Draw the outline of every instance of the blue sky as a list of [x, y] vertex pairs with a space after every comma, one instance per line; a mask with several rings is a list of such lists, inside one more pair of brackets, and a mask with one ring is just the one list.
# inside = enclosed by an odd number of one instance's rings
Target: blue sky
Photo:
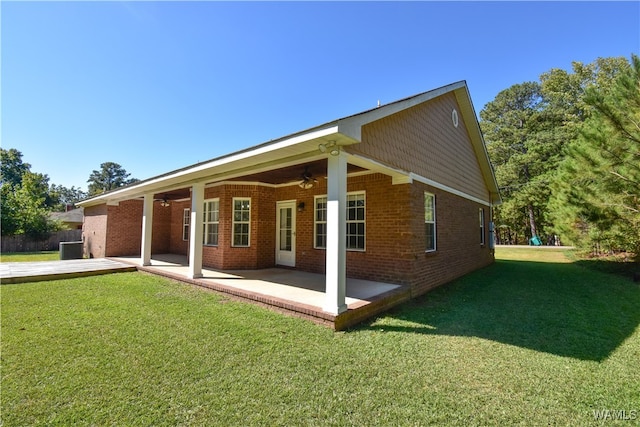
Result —
[[48, 174], [52, 183], [85, 188], [90, 172], [109, 160], [121, 164], [133, 177], [144, 179], [375, 107], [379, 99], [383, 104], [461, 80], [467, 81], [477, 113], [502, 90], [521, 82], [537, 80], [541, 74], [553, 68], [570, 70], [572, 61], [590, 63], [598, 57], [625, 56], [640, 52], [640, 2], [225, 2], [1, 2], [1, 147], [19, 149], [34, 171]]

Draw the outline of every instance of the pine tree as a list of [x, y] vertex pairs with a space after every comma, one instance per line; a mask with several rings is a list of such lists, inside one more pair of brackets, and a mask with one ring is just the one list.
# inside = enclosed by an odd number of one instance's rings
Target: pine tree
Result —
[[105, 162], [100, 165], [100, 170], [93, 170], [88, 180], [88, 189], [89, 195], [97, 195], [138, 181], [136, 178], [129, 178], [130, 174], [122, 166], [117, 163], [111, 162]]
[[556, 191], [554, 216], [559, 228], [577, 242], [596, 250], [625, 250], [640, 254], [640, 59], [634, 54], [631, 59], [631, 67], [622, 68], [610, 87], [594, 85], [586, 89], [584, 100], [589, 109], [587, 118], [579, 129], [579, 137], [568, 147], [567, 156], [559, 171], [559, 178], [555, 186]]

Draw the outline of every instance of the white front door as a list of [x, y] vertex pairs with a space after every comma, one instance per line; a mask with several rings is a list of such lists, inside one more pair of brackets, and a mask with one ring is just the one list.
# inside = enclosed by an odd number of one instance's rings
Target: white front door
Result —
[[295, 201], [285, 201], [283, 202], [277, 202], [276, 235], [276, 264], [286, 266], [295, 267], [296, 228], [295, 227], [296, 222], [295, 217], [296, 209], [296, 205]]

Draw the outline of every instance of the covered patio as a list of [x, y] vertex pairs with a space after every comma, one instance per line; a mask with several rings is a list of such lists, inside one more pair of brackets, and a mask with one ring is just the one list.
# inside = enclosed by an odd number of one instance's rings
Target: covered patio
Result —
[[407, 286], [350, 278], [346, 279], [346, 299], [347, 310], [337, 315], [326, 312], [323, 308], [326, 297], [325, 291], [326, 281], [325, 275], [284, 268], [270, 268], [255, 270], [234, 270], [224, 271], [202, 268], [202, 277], [194, 279], [189, 277], [189, 259], [185, 256], [173, 254], [153, 254], [149, 264], [144, 266], [140, 257], [112, 257], [113, 260], [134, 265], [140, 270], [217, 291], [239, 299], [256, 303], [305, 318], [330, 326], [337, 330], [342, 330], [410, 298], [410, 290]]

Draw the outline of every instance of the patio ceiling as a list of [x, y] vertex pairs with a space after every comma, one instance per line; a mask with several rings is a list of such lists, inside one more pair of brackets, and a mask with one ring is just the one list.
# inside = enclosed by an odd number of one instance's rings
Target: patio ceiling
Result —
[[[278, 185], [289, 184], [293, 182], [298, 182], [302, 180], [302, 174], [307, 170], [314, 179], [326, 178], [327, 174], [327, 159], [314, 160], [316, 161], [307, 162], [263, 172], [240, 176], [233, 178], [227, 181], [250, 182], [257, 182], [272, 185]], [[167, 201], [190, 199], [190, 187], [183, 188], [160, 192], [154, 194], [155, 200], [161, 200], [166, 197]], [[368, 169], [352, 164], [348, 164], [347, 170], [348, 174], [366, 171]]]
[[[299, 164], [264, 172], [246, 175], [241, 177], [234, 178], [233, 181], [244, 181], [265, 183], [274, 185], [285, 184], [303, 180], [302, 174], [306, 171], [314, 178], [319, 179], [327, 176], [327, 159], [318, 160]], [[364, 171], [367, 169], [355, 165], [349, 164], [347, 169], [347, 173], [352, 173]]]

